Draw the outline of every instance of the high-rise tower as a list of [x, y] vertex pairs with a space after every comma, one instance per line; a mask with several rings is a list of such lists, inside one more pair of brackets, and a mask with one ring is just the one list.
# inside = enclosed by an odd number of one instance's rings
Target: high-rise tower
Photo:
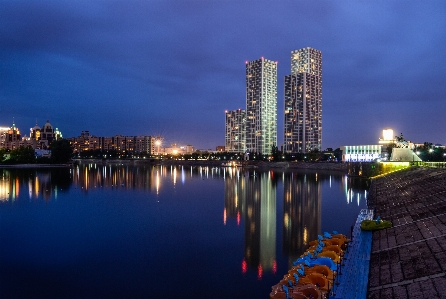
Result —
[[291, 52], [291, 75], [285, 76], [284, 125], [284, 151], [290, 153], [303, 153], [322, 149], [322, 56], [321, 51], [309, 47], [297, 50]]
[[277, 63], [263, 58], [246, 63], [246, 148], [248, 152], [259, 152], [263, 154], [271, 153], [272, 146], [277, 146]]
[[225, 112], [225, 116], [226, 120], [225, 125], [225, 150], [228, 152], [244, 153], [246, 150], [245, 143], [246, 138], [245, 137], [246, 131], [245, 127], [246, 123], [246, 111], [241, 109], [237, 109], [239, 110], [227, 111]]

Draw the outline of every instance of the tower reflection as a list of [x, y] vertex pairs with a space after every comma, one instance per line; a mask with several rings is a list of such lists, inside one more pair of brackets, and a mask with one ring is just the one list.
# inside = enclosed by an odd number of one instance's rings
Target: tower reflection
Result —
[[236, 218], [237, 225], [240, 225], [240, 216], [244, 221], [245, 242], [244, 243], [244, 259], [241, 266], [243, 273], [250, 269], [256, 269], [259, 280], [262, 278], [264, 271], [276, 271], [276, 198], [276, 180], [274, 176], [274, 172], [241, 171], [240, 169], [229, 169], [225, 171], [225, 207], [224, 218]]
[[276, 187], [272, 178], [273, 172], [268, 172], [258, 173], [254, 172], [244, 177], [246, 186], [244, 215], [245, 221], [245, 259], [249, 268], [257, 268], [259, 278], [263, 276], [263, 271], [275, 271], [276, 243]]
[[[290, 263], [307, 248], [309, 241], [316, 239], [321, 230], [321, 180], [330, 178], [330, 176], [323, 176], [318, 178], [318, 173], [306, 174], [286, 173], [270, 171], [268, 172], [242, 171], [233, 169], [225, 171], [225, 205], [224, 218], [232, 218], [237, 219], [237, 224], [240, 225], [240, 214], [244, 223], [245, 240], [244, 249], [244, 259], [241, 266], [243, 273], [250, 269], [256, 271], [260, 280], [265, 271], [276, 273], [276, 255], [277, 223], [282, 223], [282, 250], [284, 255], [289, 257]], [[277, 184], [283, 181], [283, 219], [277, 222]]]
[[[333, 187], [339, 189], [341, 196], [339, 201], [330, 200], [333, 205], [355, 207], [360, 201], [363, 206], [367, 187], [353, 178], [344, 176], [319, 173], [245, 170], [241, 168], [229, 168], [194, 166], [170, 166], [115, 164], [106, 164], [85, 163], [72, 168], [50, 169], [0, 169], [0, 202], [13, 202], [21, 198], [52, 200], [57, 199], [58, 193], [73, 187], [83, 193], [92, 192], [94, 188], [109, 188], [108, 192], [118, 190], [141, 190], [159, 194], [170, 188], [176, 188], [190, 183], [197, 188], [205, 189], [208, 179], [224, 180], [224, 209], [222, 215], [224, 225], [235, 224], [244, 235], [243, 258], [240, 262], [242, 272], [255, 271], [260, 280], [265, 273], [276, 273], [278, 261], [282, 262], [284, 256], [290, 263], [306, 250], [309, 241], [316, 239], [322, 228], [322, 190]], [[325, 212], [328, 205], [324, 199]]]
[[300, 254], [307, 249], [309, 241], [316, 239], [321, 230], [321, 183], [316, 174], [294, 174], [284, 176], [283, 213], [283, 254], [289, 257], [290, 262], [295, 260], [296, 256]]

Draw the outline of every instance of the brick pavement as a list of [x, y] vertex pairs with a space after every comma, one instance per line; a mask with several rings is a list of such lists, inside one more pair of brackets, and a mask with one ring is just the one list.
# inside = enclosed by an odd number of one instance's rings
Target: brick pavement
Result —
[[375, 217], [379, 215], [383, 219], [392, 221], [394, 227], [387, 229], [373, 232], [371, 260], [370, 265], [368, 293], [367, 298], [446, 298], [446, 170], [440, 169], [412, 167], [408, 169], [389, 174], [372, 180], [369, 197], [369, 208], [375, 208]]

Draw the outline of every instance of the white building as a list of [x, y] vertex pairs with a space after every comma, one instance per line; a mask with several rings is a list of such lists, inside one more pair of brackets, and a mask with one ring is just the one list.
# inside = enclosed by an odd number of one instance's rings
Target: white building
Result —
[[342, 151], [342, 162], [369, 162], [381, 158], [381, 153], [382, 145], [356, 145], [354, 146], [343, 146], [340, 148]]
[[240, 153], [244, 153], [246, 150], [246, 111], [241, 109], [230, 111], [225, 111], [225, 151], [229, 152]]
[[315, 150], [322, 151], [322, 55], [321, 51], [309, 47], [297, 50], [291, 52], [291, 75], [285, 76], [284, 106], [284, 151], [288, 153], [303, 153]]
[[259, 152], [263, 154], [267, 154], [271, 153], [272, 146], [277, 146], [277, 62], [263, 58], [250, 62], [246, 62], [246, 150], [249, 152]]

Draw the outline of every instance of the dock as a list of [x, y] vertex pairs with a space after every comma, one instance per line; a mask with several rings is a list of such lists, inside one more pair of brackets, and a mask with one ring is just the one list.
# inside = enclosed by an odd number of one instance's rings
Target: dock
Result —
[[385, 176], [373, 179], [369, 193], [369, 208], [374, 209], [374, 215], [390, 221], [394, 225], [390, 228], [373, 232], [370, 260], [370, 266], [367, 297], [371, 299], [386, 298], [446, 298], [446, 169], [419, 167], [412, 167], [405, 170], [398, 171]]
[[330, 299], [366, 299], [371, 248], [372, 238], [372, 232], [368, 231], [362, 231], [360, 225], [363, 220], [373, 220], [373, 210], [364, 209], [359, 213], [352, 232], [352, 239], [343, 258], [336, 277], [336, 280], [332, 288], [328, 297]]

